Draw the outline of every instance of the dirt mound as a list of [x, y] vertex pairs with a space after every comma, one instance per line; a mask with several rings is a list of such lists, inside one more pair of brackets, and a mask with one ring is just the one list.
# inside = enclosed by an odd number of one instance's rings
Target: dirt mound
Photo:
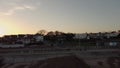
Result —
[[109, 68], [120, 68], [120, 57], [109, 57], [107, 60], [107, 62], [109, 66]]
[[36, 63], [31, 64], [29, 68], [90, 68], [83, 60], [78, 58], [75, 56], [64, 56], [66, 57], [61, 57], [53, 58], [41, 61], [39, 61]]

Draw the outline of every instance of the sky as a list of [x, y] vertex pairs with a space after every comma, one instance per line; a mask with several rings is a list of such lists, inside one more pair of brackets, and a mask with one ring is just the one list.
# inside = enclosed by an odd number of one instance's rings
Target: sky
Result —
[[109, 31], [120, 30], [120, 0], [0, 0], [0, 36], [4, 35], [13, 34], [33, 34], [40, 30], [45, 29], [43, 30], [50, 31], [56, 31], [56, 30], [64, 32], [80, 33], [91, 32], [98, 32]]

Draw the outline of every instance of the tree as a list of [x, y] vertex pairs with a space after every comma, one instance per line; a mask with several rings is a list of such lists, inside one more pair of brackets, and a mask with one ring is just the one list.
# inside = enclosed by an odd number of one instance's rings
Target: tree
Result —
[[65, 33], [58, 31], [53, 32], [56, 34], [54, 35], [61, 35]]
[[72, 33], [66, 33], [68, 34], [64, 34], [66, 38], [66, 41], [73, 41], [73, 37], [76, 35]]
[[48, 32], [46, 30], [39, 30], [36, 34], [44, 35]]

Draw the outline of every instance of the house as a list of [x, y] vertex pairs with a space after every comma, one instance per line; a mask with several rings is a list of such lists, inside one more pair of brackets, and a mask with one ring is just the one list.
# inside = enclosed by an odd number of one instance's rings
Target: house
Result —
[[23, 39], [23, 41], [24, 39], [23, 44], [30, 44], [35, 42], [35, 40], [34, 35], [30, 34], [26, 34]]
[[27, 45], [34, 45], [32, 46], [37, 45], [42, 45], [44, 42], [44, 36], [43, 36], [39, 34], [34, 34], [36, 35], [32, 34], [27, 34], [24, 38], [24, 44]]
[[109, 40], [106, 40], [104, 43], [105, 46], [120, 46], [120, 39], [113, 39]]
[[103, 39], [105, 40], [100, 40], [96, 42], [96, 45], [99, 46], [108, 46], [119, 47], [120, 45], [120, 39]]
[[42, 43], [44, 40], [44, 36], [37, 34], [35, 35], [34, 36], [34, 37], [36, 41], [37, 42], [41, 41]]
[[83, 33], [81, 34], [75, 34], [74, 40], [75, 39], [89, 39], [89, 37], [87, 33]]
[[97, 39], [100, 35], [97, 33], [90, 33], [89, 36], [91, 39]]
[[17, 35], [5, 35], [2, 39], [2, 43], [5, 44], [15, 44], [15, 43], [17, 39]]
[[110, 32], [112, 33], [107, 33], [106, 36], [107, 38], [116, 37], [120, 34], [117, 32]]

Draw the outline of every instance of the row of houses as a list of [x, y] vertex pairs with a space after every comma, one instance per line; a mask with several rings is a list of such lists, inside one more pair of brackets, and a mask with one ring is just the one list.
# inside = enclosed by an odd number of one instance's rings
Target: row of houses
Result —
[[66, 41], [70, 42], [68, 41], [73, 40], [73, 38], [74, 34], [68, 33], [60, 33], [62, 34], [57, 33], [55, 34], [49, 34], [45, 35], [37, 34], [26, 34], [12, 35], [7, 35], [3, 36], [0, 40], [1, 44], [0, 42], [1, 46], [9, 45], [7, 46], [12, 45], [14, 45], [19, 44], [24, 45], [28, 46], [26, 45], [32, 45], [30, 46], [35, 45], [49, 45], [47, 46], [51, 45], [49, 46], [63, 45], [62, 43]]
[[11, 35], [6, 35], [1, 38], [0, 39], [0, 44], [1, 44], [0, 46], [7, 45], [12, 45], [10, 44], [14, 45], [18, 44], [25, 45], [40, 45], [44, 43], [46, 44], [50, 44], [51, 46], [56, 45], [56, 46], [59, 45], [64, 45], [62, 46], [66, 45], [64, 46], [69, 45], [79, 45], [80, 42], [82, 46], [83, 45], [89, 45], [94, 44], [94, 46], [118, 46], [120, 43], [120, 32], [103, 32], [105, 33], [98, 32], [100, 33], [85, 33], [77, 34], [69, 33], [53, 34], [44, 35], [38, 34], [27, 34]]
[[87, 33], [75, 34], [75, 37], [73, 38], [80, 39], [88, 39], [92, 38], [96, 39], [97, 38], [102, 38], [100, 39], [104, 38], [108, 38], [108, 39], [112, 37], [118, 37], [116, 36], [120, 35], [120, 32], [106, 32], [102, 33], [101, 32], [97, 33]]
[[81, 43], [87, 43], [91, 44], [92, 43], [97, 46], [120, 46], [120, 32], [114, 32], [116, 31], [112, 32], [108, 32], [100, 33], [102, 32], [96, 33], [86, 33], [80, 34], [76, 34], [74, 38], [77, 39], [81, 40]]
[[0, 39], [1, 44], [26, 44], [30, 43], [39, 42], [41, 41], [42, 42], [44, 38], [43, 37], [42, 35], [36, 34], [35, 35], [31, 34], [21, 34], [19, 35], [6, 35], [1, 38], [1, 41]]

